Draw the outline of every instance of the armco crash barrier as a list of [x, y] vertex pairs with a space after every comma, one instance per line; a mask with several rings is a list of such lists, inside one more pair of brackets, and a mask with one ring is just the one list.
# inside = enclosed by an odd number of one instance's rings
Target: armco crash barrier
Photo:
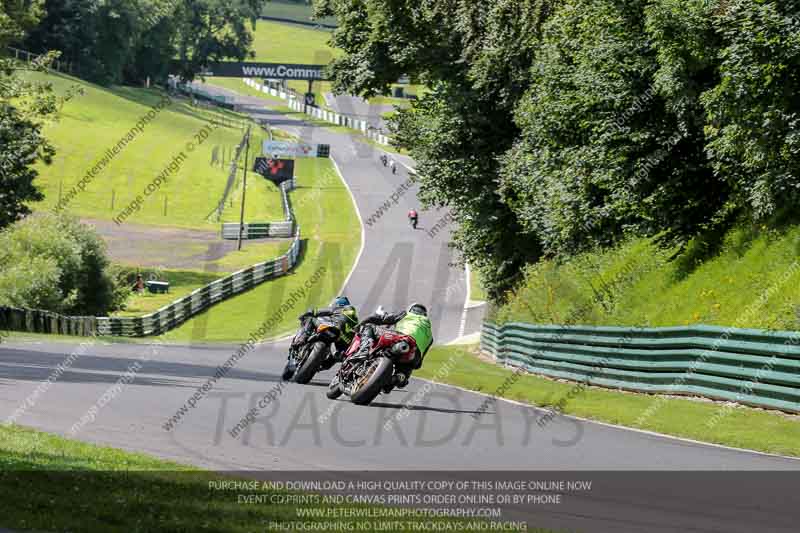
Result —
[[295, 266], [300, 252], [300, 229], [298, 228], [290, 250], [276, 259], [255, 265], [218, 280], [150, 314], [139, 317], [68, 317], [49, 312], [32, 309], [16, 309], [8, 307], [0, 307], [0, 330], [84, 336], [103, 335], [112, 335], [126, 337], [145, 337], [151, 335], [159, 335], [179, 326], [194, 316], [206, 310], [213, 305], [252, 288], [265, 281], [283, 276]]
[[482, 328], [481, 349], [494, 357], [497, 363], [521, 368], [532, 373], [605, 387], [641, 392], [698, 396], [799, 413], [800, 409], [800, 332], [777, 332], [708, 326], [657, 328], [635, 328], [568, 326], [542, 326], [520, 323], [508, 323], [500, 327], [486, 321]]
[[[293, 179], [288, 181], [283, 182], [280, 187], [281, 191], [282, 204], [284, 212], [284, 221], [278, 222], [267, 222], [245, 223], [242, 235], [242, 239], [281, 238], [288, 238], [293, 236], [295, 223], [288, 194], [296, 187], [296, 181]], [[221, 235], [223, 239], [230, 240], [238, 240], [240, 225], [237, 223], [223, 223]]]
[[[282, 276], [294, 268], [298, 260], [301, 243], [299, 226], [295, 226], [294, 217], [287, 193], [294, 188], [294, 180], [282, 183], [281, 190], [285, 218], [284, 227], [278, 236], [295, 237], [287, 253], [277, 258], [237, 272], [194, 291], [189, 295], [177, 300], [153, 313], [139, 317], [66, 317], [45, 311], [5, 308], [0, 306], [0, 330], [85, 336], [104, 335], [139, 337], [161, 334], [176, 327], [215, 304], [254, 287], [265, 281]], [[238, 224], [234, 224], [238, 238]]]
[[307, 105], [295, 98], [287, 92], [264, 85], [253, 79], [245, 78], [244, 83], [259, 91], [287, 101], [287, 106], [294, 111], [301, 112], [320, 120], [336, 125], [359, 130], [368, 138], [382, 145], [388, 146], [391, 140], [388, 136], [370, 127], [368, 122], [346, 115]]
[[[161, 334], [180, 325], [215, 304], [252, 288], [265, 281], [282, 276], [294, 268], [298, 260], [301, 245], [300, 228], [296, 225], [288, 194], [295, 186], [295, 179], [280, 184], [285, 221], [276, 228], [268, 227], [271, 237], [294, 237], [288, 252], [277, 258], [237, 272], [194, 291], [189, 295], [177, 300], [153, 313], [139, 317], [67, 317], [44, 311], [0, 307], [0, 330], [85, 336], [104, 335], [139, 337]], [[234, 223], [237, 239], [239, 225]], [[223, 239], [226, 230], [223, 225]]]
[[301, 244], [299, 227], [288, 253], [273, 260], [258, 264], [218, 280], [179, 299], [153, 313], [139, 317], [68, 317], [45, 311], [0, 307], [0, 330], [83, 336], [104, 335], [139, 337], [161, 334], [176, 327], [215, 304], [252, 288], [265, 281], [283, 276], [297, 264]]

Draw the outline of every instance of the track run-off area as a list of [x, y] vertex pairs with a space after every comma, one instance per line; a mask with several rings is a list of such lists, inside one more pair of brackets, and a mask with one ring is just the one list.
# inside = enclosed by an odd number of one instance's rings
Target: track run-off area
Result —
[[[585, 471], [800, 471], [800, 461], [703, 444], [561, 416], [539, 425], [543, 410], [511, 402], [486, 400], [488, 396], [414, 379], [407, 389], [379, 397], [370, 407], [358, 407], [346, 401], [329, 401], [324, 395], [332, 373], [322, 372], [307, 387], [280, 381], [289, 343], [286, 339], [260, 344], [191, 406], [185, 403], [238, 349], [237, 345], [108, 343], [100, 339], [85, 342], [7, 341], [0, 345], [0, 421], [25, 407], [16, 423], [36, 429], [217, 470], [234, 471], [321, 471], [354, 477], [365, 471]], [[380, 164], [381, 150], [348, 134], [308, 123], [299, 116], [270, 111], [261, 100], [207, 85], [203, 89], [234, 97], [250, 114], [308, 142], [331, 144], [331, 155], [350, 190], [360, 215], [364, 238], [361, 252], [343, 291], [365, 316], [381, 305], [394, 312], [417, 300], [430, 308], [436, 342], [443, 345], [480, 328], [482, 309], [465, 310], [469, 282], [455, 252], [448, 247], [448, 230], [431, 235], [426, 231], [448, 214], [444, 211], [421, 211], [409, 174], [414, 162], [403, 156], [393, 156], [402, 164], [396, 176]], [[519, 509], [520, 516], [535, 512], [537, 526], [560, 526], [566, 521], [587, 531], [784, 531], [748, 522], [747, 506], [713, 510], [702, 501], [637, 499], [598, 493], [579, 511], [561, 508]], [[86, 412], [135, 365], [138, 370], [107, 406], [85, 419]], [[77, 349], [81, 353], [58, 378], [37, 395], [36, 390]], [[789, 527], [789, 514], [797, 508], [778, 501], [770, 512]], [[420, 209], [420, 230], [411, 230], [405, 216], [410, 208]]]

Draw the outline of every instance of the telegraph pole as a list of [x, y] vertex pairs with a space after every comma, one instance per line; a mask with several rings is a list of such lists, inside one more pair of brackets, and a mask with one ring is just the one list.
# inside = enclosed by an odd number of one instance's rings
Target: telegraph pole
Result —
[[245, 138], [245, 146], [246, 152], [244, 162], [244, 171], [243, 184], [242, 201], [240, 217], [240, 221], [238, 245], [238, 250], [240, 251], [242, 247], [242, 243], [244, 228], [245, 201], [246, 197], [247, 177], [247, 173], [249, 162], [249, 143], [251, 130], [249, 126]]

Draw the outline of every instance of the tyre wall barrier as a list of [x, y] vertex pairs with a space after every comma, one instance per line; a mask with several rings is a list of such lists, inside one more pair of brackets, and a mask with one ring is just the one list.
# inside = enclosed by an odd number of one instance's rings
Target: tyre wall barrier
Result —
[[485, 321], [482, 328], [481, 351], [494, 357], [497, 363], [545, 376], [609, 388], [648, 393], [695, 396], [796, 413], [800, 413], [800, 332], [784, 332], [705, 326], [654, 328], [593, 327], [583, 326], [543, 326], [520, 323], [508, 323], [500, 326]]
[[63, 335], [86, 336], [93, 335], [97, 330], [97, 319], [93, 317], [70, 317], [47, 311], [0, 306], [0, 331], [20, 331]]

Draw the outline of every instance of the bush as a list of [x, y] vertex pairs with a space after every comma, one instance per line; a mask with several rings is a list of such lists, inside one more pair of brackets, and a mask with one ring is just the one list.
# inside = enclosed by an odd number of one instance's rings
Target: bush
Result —
[[27, 218], [9, 227], [0, 234], [0, 305], [42, 309], [70, 315], [90, 315], [101, 316], [122, 309], [129, 290], [117, 281], [106, 254], [105, 244], [90, 227], [80, 223], [76, 218], [66, 215], [42, 214]]

